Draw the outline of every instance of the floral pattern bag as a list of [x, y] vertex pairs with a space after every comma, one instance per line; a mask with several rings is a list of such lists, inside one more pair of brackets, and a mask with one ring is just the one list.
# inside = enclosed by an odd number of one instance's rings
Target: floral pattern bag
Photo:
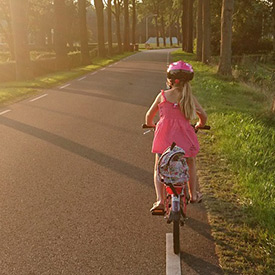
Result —
[[172, 184], [188, 182], [189, 178], [189, 172], [188, 174], [189, 169], [185, 158], [185, 151], [181, 148], [175, 145], [172, 149], [168, 147], [161, 156], [158, 163], [157, 170], [157, 176], [158, 180], [166, 184], [168, 183], [172, 183]]

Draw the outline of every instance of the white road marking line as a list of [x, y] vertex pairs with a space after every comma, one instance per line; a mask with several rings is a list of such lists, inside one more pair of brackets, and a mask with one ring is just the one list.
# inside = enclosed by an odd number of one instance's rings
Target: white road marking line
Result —
[[62, 89], [67, 87], [71, 85], [72, 84], [67, 84], [65, 85], [60, 87], [59, 89]]
[[106, 69], [105, 67], [99, 70], [101, 70], [102, 71]]
[[49, 94], [44, 94], [40, 96], [30, 100], [29, 102], [33, 102], [44, 97], [48, 95]]
[[96, 71], [92, 73], [89, 75], [94, 75], [98, 72]]
[[171, 233], [167, 233], [166, 236], [166, 275], [181, 275], [181, 269], [180, 258], [180, 254], [176, 255], [173, 250], [173, 234]]
[[80, 81], [86, 78], [86, 77], [87, 76], [83, 77], [77, 80]]
[[113, 65], [114, 64], [110, 64], [109, 67], [112, 67]]
[[1, 115], [2, 115], [11, 111], [12, 110], [4, 110], [6, 111], [2, 111], [0, 114]]

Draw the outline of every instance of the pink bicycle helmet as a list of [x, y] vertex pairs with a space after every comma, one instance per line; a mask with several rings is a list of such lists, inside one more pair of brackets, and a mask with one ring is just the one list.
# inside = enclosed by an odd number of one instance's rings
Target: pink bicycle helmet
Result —
[[[181, 61], [174, 62], [170, 64], [167, 70], [167, 78], [170, 79], [174, 82], [182, 81], [186, 82], [192, 80], [194, 75], [194, 72], [192, 67], [190, 64], [183, 62], [185, 61], [179, 60]], [[179, 81], [176, 81], [177, 80]]]

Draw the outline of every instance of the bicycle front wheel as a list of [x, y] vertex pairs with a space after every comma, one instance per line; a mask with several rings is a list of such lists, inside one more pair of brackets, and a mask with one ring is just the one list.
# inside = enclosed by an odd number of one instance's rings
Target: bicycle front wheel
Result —
[[174, 253], [177, 254], [179, 253], [180, 249], [180, 241], [179, 222], [178, 220], [174, 220], [173, 223], [173, 243]]

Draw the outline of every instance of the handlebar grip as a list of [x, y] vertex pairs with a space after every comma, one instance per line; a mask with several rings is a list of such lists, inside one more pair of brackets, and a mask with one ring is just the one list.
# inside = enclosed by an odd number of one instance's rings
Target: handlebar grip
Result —
[[155, 128], [155, 126], [150, 126], [146, 124], [142, 124], [142, 128]]
[[[202, 130], [209, 130], [212, 128], [208, 125], [204, 125], [206, 126], [198, 127], [196, 128], [197, 130], [201, 129]], [[195, 125], [196, 124], [191, 124], [192, 127], [195, 128]]]
[[206, 125], [202, 127], [198, 127], [198, 129], [210, 130], [212, 128], [208, 125]]

